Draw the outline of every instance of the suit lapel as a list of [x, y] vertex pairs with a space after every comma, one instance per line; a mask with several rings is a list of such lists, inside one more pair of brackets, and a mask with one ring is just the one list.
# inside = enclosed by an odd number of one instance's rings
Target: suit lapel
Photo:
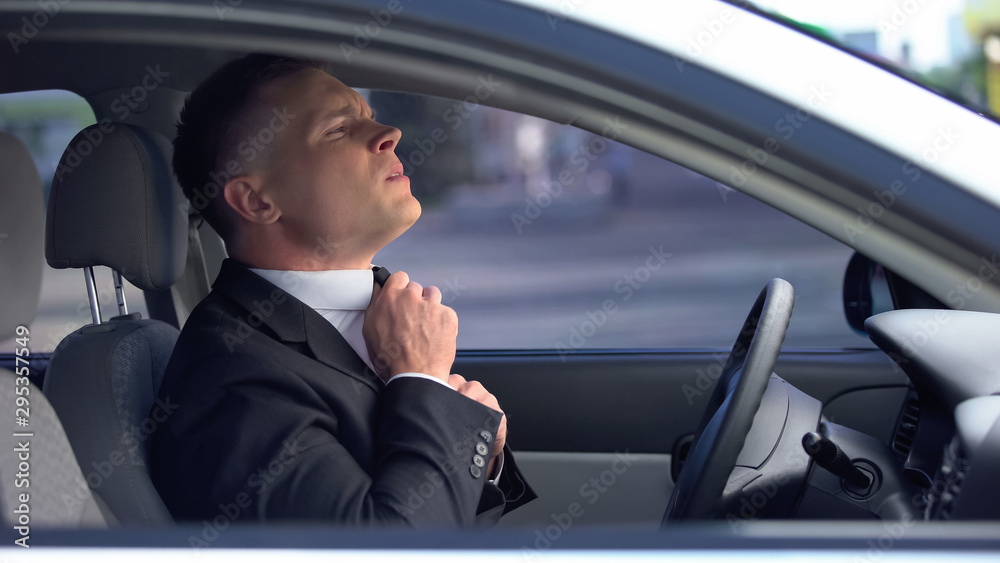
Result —
[[212, 288], [238, 304], [246, 310], [248, 324], [266, 327], [280, 340], [286, 343], [304, 343], [315, 359], [355, 380], [359, 384], [369, 387], [378, 394], [383, 386], [378, 378], [335, 328], [317, 312], [286, 292], [254, 273], [245, 265], [233, 259], [226, 259]]
[[381, 392], [382, 384], [376, 376], [338, 331], [324, 318], [311, 308], [303, 305], [305, 311], [306, 342], [316, 359], [333, 368], [348, 374], [357, 380], [369, 386], [377, 393]]

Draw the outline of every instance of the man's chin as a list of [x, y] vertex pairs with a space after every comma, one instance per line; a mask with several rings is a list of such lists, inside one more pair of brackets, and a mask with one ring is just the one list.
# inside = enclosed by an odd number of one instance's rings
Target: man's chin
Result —
[[422, 214], [422, 207], [419, 201], [414, 197], [413, 200], [413, 204], [414, 210], [412, 214], [412, 219], [406, 227], [406, 230], [413, 225], [419, 219]]
[[391, 223], [396, 226], [389, 234], [392, 237], [385, 243], [387, 244], [400, 236], [411, 227], [412, 227], [422, 214], [422, 206], [416, 198], [413, 198], [409, 205], [404, 208], [399, 209], [397, 214], [392, 218]]

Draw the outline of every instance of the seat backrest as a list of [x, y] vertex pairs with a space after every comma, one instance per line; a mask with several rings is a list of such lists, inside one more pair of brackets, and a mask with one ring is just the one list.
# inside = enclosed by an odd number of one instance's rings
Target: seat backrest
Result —
[[[16, 373], [0, 369], [0, 397], [6, 414], [0, 422], [0, 503], [3, 522], [17, 531], [15, 539], [30, 544], [29, 527], [105, 527], [106, 520], [88, 487], [56, 413], [39, 389], [29, 381], [27, 361], [30, 357], [32, 336], [28, 328], [36, 315], [42, 275], [42, 231], [43, 219], [42, 184], [29, 152], [16, 137], [0, 131], [0, 224], [3, 230], [0, 250], [0, 342], [15, 336]], [[19, 399], [25, 411], [17, 412]]]
[[[175, 182], [170, 167], [172, 149], [168, 140], [157, 132], [119, 122], [109, 126], [91, 125], [72, 140], [58, 167], [49, 198], [45, 256], [53, 268], [107, 266], [144, 291], [169, 288], [183, 273], [187, 246], [188, 204]], [[149, 479], [147, 438], [175, 407], [168, 402], [154, 404], [166, 366], [179, 333], [175, 327], [156, 320], [141, 320], [134, 314], [116, 317], [107, 322], [85, 326], [64, 338], [53, 354], [45, 377], [44, 391], [60, 415], [81, 466], [88, 474], [88, 483], [123, 525], [162, 525], [174, 521]]]
[[44, 222], [44, 209], [42, 184], [36, 167], [27, 149], [18, 138], [8, 133], [0, 132], [0, 209], [0, 288], [3, 292], [2, 315], [0, 322], [0, 342], [13, 336], [17, 326], [31, 321], [35, 318], [41, 286], [42, 266], [42, 229]]

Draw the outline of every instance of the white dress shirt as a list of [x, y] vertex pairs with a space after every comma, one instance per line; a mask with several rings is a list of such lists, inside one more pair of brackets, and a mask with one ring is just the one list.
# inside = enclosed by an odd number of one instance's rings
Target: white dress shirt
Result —
[[[250, 268], [254, 272], [313, 309], [331, 323], [369, 368], [377, 373], [370, 358], [362, 331], [365, 312], [371, 301], [374, 287], [374, 274], [371, 269], [353, 270], [293, 271]], [[412, 372], [407, 372], [392, 376], [386, 384], [399, 378], [408, 377], [428, 379], [454, 390], [447, 382], [427, 374]], [[495, 482], [499, 477], [503, 467], [503, 453], [498, 458], [496, 477], [490, 481]]]

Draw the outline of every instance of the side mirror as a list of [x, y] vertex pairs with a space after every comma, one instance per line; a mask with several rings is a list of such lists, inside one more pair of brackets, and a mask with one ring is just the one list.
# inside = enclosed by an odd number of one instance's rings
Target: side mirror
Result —
[[862, 335], [867, 335], [864, 326], [864, 321], [870, 316], [893, 309], [894, 305], [887, 278], [886, 270], [882, 266], [863, 255], [855, 252], [847, 266], [844, 278], [843, 289], [843, 303], [846, 319], [851, 328]]

